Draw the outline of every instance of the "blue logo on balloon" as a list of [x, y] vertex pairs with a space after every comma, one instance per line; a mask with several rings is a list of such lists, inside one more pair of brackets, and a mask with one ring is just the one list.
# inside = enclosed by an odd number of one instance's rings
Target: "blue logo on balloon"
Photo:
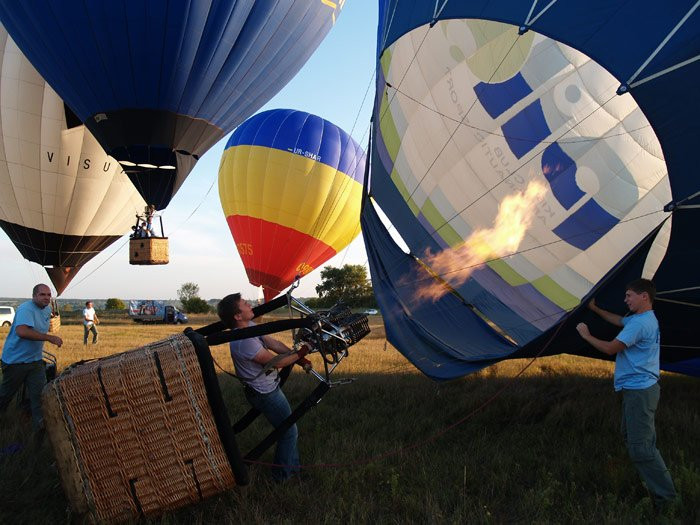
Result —
[[[568, 243], [582, 250], [587, 249], [613, 228], [621, 220], [609, 213], [592, 198], [588, 198], [577, 210], [551, 231]], [[582, 199], [586, 197], [586, 193], [579, 187], [576, 181], [577, 164], [566, 152], [554, 141], [546, 147], [541, 157], [541, 168], [550, 185], [553, 195], [566, 210], [570, 209]], [[513, 154], [519, 159], [528, 153], [550, 136], [552, 132], [546, 120], [541, 101], [537, 100], [527, 106], [502, 125], [503, 134]], [[474, 88], [479, 101], [492, 118], [496, 118], [533, 91], [519, 72], [513, 77], [501, 83], [479, 83]]]

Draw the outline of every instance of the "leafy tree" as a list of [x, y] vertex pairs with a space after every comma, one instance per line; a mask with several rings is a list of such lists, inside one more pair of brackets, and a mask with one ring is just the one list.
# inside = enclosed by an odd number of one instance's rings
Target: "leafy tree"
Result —
[[183, 304], [191, 299], [199, 296], [199, 286], [192, 282], [186, 282], [178, 289], [177, 294], [180, 300]]
[[198, 297], [193, 297], [189, 299], [181, 302], [184, 310], [188, 313], [208, 313], [212, 311], [212, 307], [204, 300]]
[[199, 286], [196, 284], [191, 282], [187, 282], [180, 287], [177, 293], [184, 311], [188, 313], [209, 313], [212, 309], [210, 305], [204, 300], [199, 297]]
[[123, 310], [126, 308], [125, 304], [121, 299], [115, 298], [107, 298], [105, 305], [105, 310]]
[[317, 309], [322, 308], [324, 307], [323, 302], [323, 300], [317, 297], [310, 297], [308, 298], [304, 298], [303, 301], [305, 305], [312, 309]]
[[320, 271], [322, 282], [316, 287], [316, 291], [319, 295], [319, 302], [318, 306], [327, 307], [341, 301], [352, 307], [363, 306], [376, 306], [371, 284], [364, 266], [347, 264], [340, 268], [329, 266]]

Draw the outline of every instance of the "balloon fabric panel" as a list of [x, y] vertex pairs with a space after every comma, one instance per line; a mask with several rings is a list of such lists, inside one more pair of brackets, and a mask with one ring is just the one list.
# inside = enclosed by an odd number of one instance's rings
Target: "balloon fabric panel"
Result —
[[[506, 250], [507, 257], [500, 257], [491, 240], [487, 265], [471, 272], [469, 277], [454, 286], [485, 312], [493, 298], [523, 319], [513, 324], [494, 310], [491, 319], [512, 336], [524, 321], [543, 331], [557, 322], [634, 243], [626, 232], [638, 225], [619, 225], [621, 219], [641, 213], [647, 201], [657, 204], [670, 197], [668, 182], [663, 183], [663, 161], [656, 163], [652, 153], [660, 150], [651, 136], [643, 139], [644, 148], [619, 134], [639, 123], [638, 109], [626, 99], [609, 98], [620, 83], [579, 53], [533, 33], [521, 39], [513, 26], [486, 21], [444, 20], [431, 29], [423, 25], [397, 41], [381, 65], [387, 83], [403, 87], [382, 100], [379, 146], [385, 142], [383, 164], [416, 218], [423, 241], [411, 249], [422, 255], [430, 235], [441, 252], [458, 248], [474, 235], [490, 230], [505, 199], [522, 194], [533, 182], [551, 189], [532, 203], [530, 217], [517, 248]], [[649, 230], [659, 223], [657, 216], [646, 220]], [[605, 109], [586, 121], [586, 116], [604, 104]], [[593, 141], [591, 136], [613, 135], [607, 140]], [[400, 222], [396, 227], [403, 232], [412, 225]], [[597, 192], [596, 199], [586, 198], [587, 191]], [[462, 123], [468, 107], [469, 125]], [[591, 256], [600, 260], [592, 267]], [[461, 272], [452, 270], [448, 279]], [[412, 59], [422, 67], [411, 67]]]
[[[590, 355], [571, 326], [580, 320], [589, 321], [584, 303], [593, 294], [610, 310], [622, 313], [624, 284], [640, 276], [653, 278], [660, 292], [655, 307], [662, 331], [662, 368], [697, 375], [697, 334], [688, 329], [700, 303], [695, 270], [700, 253], [690, 231], [697, 222], [700, 191], [688, 151], [695, 147], [692, 127], [700, 118], [697, 94], [700, 84], [699, 11], [693, 0], [676, 2], [667, 7], [648, 0], [634, 2], [593, 0], [587, 3], [554, 3], [530, 6], [511, 0], [470, 3], [446, 2], [439, 5], [380, 1], [371, 194], [420, 266], [385, 249], [384, 233], [367, 205], [363, 214], [364, 233], [373, 279], [385, 279], [374, 289], [383, 312], [398, 301], [403, 306], [390, 340], [420, 369], [439, 380], [459, 376], [488, 357], [481, 345], [494, 330], [518, 345], [512, 356], [567, 352]], [[452, 326], [443, 323], [439, 332], [430, 328], [436, 323], [425, 303], [437, 307], [451, 291], [489, 323], [470, 332], [468, 340], [454, 339], [470, 315], [456, 307]], [[400, 333], [416, 333], [416, 327], [428, 331], [411, 344]], [[440, 364], [433, 369], [423, 364], [439, 354]]]
[[293, 282], [295, 277], [305, 275], [347, 246], [359, 232], [359, 214], [361, 198], [361, 175], [364, 170], [365, 155], [355, 141], [338, 127], [319, 117], [300, 111], [280, 109], [263, 112], [252, 117], [239, 127], [229, 140], [221, 161], [219, 176], [219, 189], [223, 211], [251, 282], [265, 287], [268, 298]]
[[302, 233], [297, 230], [256, 218], [244, 216], [228, 216], [227, 220], [238, 250], [251, 283], [256, 286], [264, 286], [278, 293], [295, 280], [297, 276], [304, 276], [337, 253], [334, 249], [318, 239]]
[[0, 81], [0, 224], [24, 258], [45, 266], [59, 294], [63, 291], [80, 267], [127, 232], [133, 223], [135, 214], [143, 209], [144, 203], [116, 161], [107, 155], [87, 129], [66, 112], [64, 103], [40, 76], [3, 30]]
[[329, 2], [301, 0], [285, 0], [277, 2], [156, 0], [143, 4], [126, 0], [106, 2], [84, 2], [67, 0], [58, 7], [51, 1], [36, 0], [26, 4], [0, 4], [0, 16], [31, 61], [88, 127], [108, 153], [122, 163], [129, 177], [145, 199], [160, 209], [166, 206], [200, 157], [214, 144], [277, 93], [299, 70], [332, 27], [342, 7]]
[[329, 166], [298, 155], [269, 148], [238, 146], [225, 150], [220, 170], [234, 176], [222, 180], [222, 206], [226, 216], [249, 216], [282, 225], [323, 241], [338, 251], [348, 244], [357, 233], [361, 184]]

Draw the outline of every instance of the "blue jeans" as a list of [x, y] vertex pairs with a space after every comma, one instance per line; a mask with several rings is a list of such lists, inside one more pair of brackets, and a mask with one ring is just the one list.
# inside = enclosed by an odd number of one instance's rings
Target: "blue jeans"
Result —
[[[292, 413], [287, 398], [278, 386], [274, 391], [264, 394], [259, 393], [250, 388], [245, 388], [245, 394], [249, 403], [263, 414], [271, 425], [276, 428]], [[273, 467], [272, 474], [274, 479], [281, 481], [290, 478], [294, 473], [299, 471], [299, 455], [297, 447], [298, 430], [295, 423], [278, 440], [273, 463], [280, 466]]]
[[660, 386], [656, 383], [645, 389], [622, 391], [623, 402], [622, 431], [627, 447], [629, 455], [635, 466], [654, 498], [656, 504], [662, 504], [672, 500], [677, 496], [672, 479], [663, 459], [656, 447], [655, 414], [660, 396]]
[[33, 428], [36, 430], [43, 428], [43, 416], [41, 408], [41, 393], [46, 383], [46, 379], [45, 362], [42, 360], [29, 363], [24, 363], [10, 364], [2, 363], [1, 367], [3, 376], [0, 386], [0, 413], [4, 411], [18, 390], [24, 385], [26, 385], [31, 407]]

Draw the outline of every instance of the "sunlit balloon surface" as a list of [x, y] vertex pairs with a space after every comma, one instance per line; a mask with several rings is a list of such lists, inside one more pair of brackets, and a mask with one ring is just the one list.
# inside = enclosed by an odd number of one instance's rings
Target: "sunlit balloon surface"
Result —
[[0, 225], [25, 258], [44, 266], [60, 295], [82, 265], [130, 230], [137, 212], [143, 209], [144, 203], [118, 163], [107, 155], [87, 129], [77, 119], [22, 54], [4, 30], [0, 27], [0, 218]]
[[251, 283], [264, 288], [266, 298], [270, 299], [292, 283], [296, 276], [303, 276], [322, 264], [349, 244], [360, 231], [359, 221], [362, 181], [365, 165], [365, 155], [362, 149], [347, 133], [326, 120], [302, 111], [278, 109], [260, 113], [243, 123], [230, 138], [223, 155], [219, 175], [219, 188], [222, 208]]
[[214, 144], [269, 100], [297, 73], [332, 27], [340, 13], [342, 3], [319, 0], [290, 0], [253, 2], [162, 0], [137, 1], [119, 0], [99, 2], [35, 0], [31, 2], [0, 2], [0, 17], [12, 36], [37, 69], [87, 126], [110, 155], [120, 161], [144, 199], [161, 209], [166, 206], [200, 157]]
[[[408, 257], [389, 243], [371, 207], [366, 208], [363, 225], [375, 289], [383, 312], [396, 322], [394, 343], [421, 369], [435, 378], [455, 377], [526, 348], [564, 320], [649, 234], [655, 233], [634, 277], [654, 277], [667, 254], [671, 231], [676, 220], [664, 207], [674, 199], [664, 147], [634, 94], [648, 88], [621, 89], [622, 80], [586, 53], [586, 48], [607, 59], [603, 38], [617, 39], [613, 30], [593, 24], [577, 32], [570, 29], [577, 7], [560, 5], [533, 7], [529, 15], [535, 24], [524, 25], [529, 10], [515, 2], [484, 2], [481, 8], [471, 4], [406, 5], [393, 1], [380, 2], [380, 31], [370, 193], [411, 253]], [[694, 54], [680, 45], [693, 33], [697, 43], [698, 25], [683, 25], [683, 8], [665, 15], [680, 25], [677, 55], [662, 55], [670, 65]], [[604, 7], [588, 16], [616, 17], [615, 7]], [[633, 67], [616, 56], [606, 64], [620, 69]], [[651, 6], [646, 4], [643, 24], [652, 24]], [[627, 44], [624, 52], [644, 54], [641, 47], [633, 51]], [[411, 340], [409, 335], [420, 326], [421, 334]], [[637, 61], [633, 71], [643, 65], [647, 55]], [[666, 126], [667, 121], [659, 117], [657, 128]], [[467, 326], [473, 337], [462, 339]], [[655, 103], [664, 103], [661, 91]], [[692, 188], [683, 195], [692, 198]]]

